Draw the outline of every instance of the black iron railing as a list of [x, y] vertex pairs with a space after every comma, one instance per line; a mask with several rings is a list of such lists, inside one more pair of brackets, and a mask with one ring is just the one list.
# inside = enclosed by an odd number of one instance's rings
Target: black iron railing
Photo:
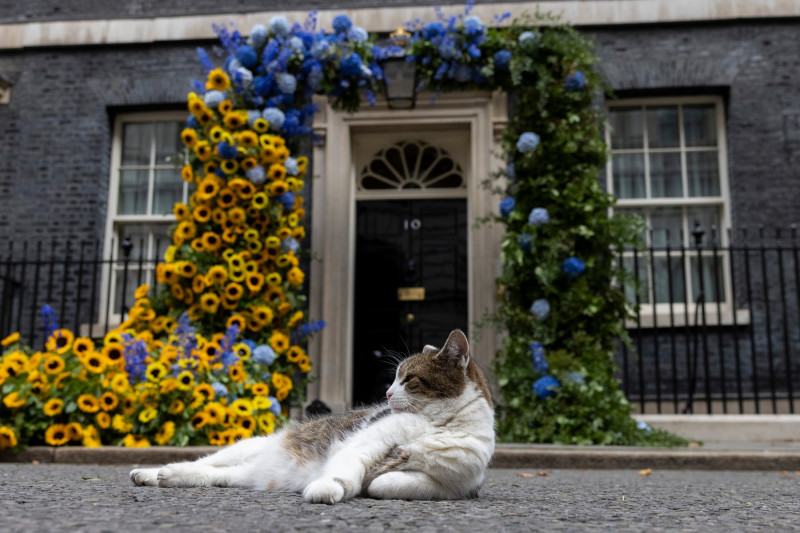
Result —
[[[621, 344], [616, 356], [622, 388], [638, 413], [797, 413], [800, 388], [800, 249], [797, 228], [768, 235], [763, 230], [726, 232], [724, 245], [714, 227], [707, 232], [697, 224], [692, 234], [692, 246], [684, 245], [682, 237], [672, 244], [669, 233], [651, 234], [648, 249], [624, 251], [619, 265], [637, 275], [639, 290], [631, 283], [624, 288], [636, 312], [627, 325], [632, 343]], [[161, 254], [147, 254], [144, 241], [133, 243], [128, 237], [117, 247], [113, 242], [105, 256], [101, 242], [10, 244], [0, 249], [0, 338], [17, 331], [37, 350], [44, 344], [44, 323], [39, 314], [44, 303], [54, 308], [62, 326], [97, 339], [115, 326], [133, 302], [133, 293], [137, 285], [151, 282]], [[162, 250], [158, 242], [151, 250]]]
[[617, 356], [623, 389], [637, 411], [644, 413], [796, 413], [800, 391], [800, 251], [797, 228], [793, 224], [788, 232], [777, 231], [768, 235], [764, 230], [727, 232], [725, 246], [714, 226], [708, 233], [696, 222], [690, 245], [671, 246], [668, 233], [660, 239], [650, 235], [649, 242], [661, 241], [663, 246], [652, 245], [643, 251], [631, 250], [624, 254], [623, 267], [636, 274], [639, 290], [632, 283], [625, 288], [635, 310], [635, 318], [628, 323], [631, 345], [621, 344]]

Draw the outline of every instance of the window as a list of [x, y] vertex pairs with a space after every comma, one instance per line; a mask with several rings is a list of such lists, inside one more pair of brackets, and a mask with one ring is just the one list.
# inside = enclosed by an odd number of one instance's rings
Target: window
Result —
[[[112, 157], [104, 258], [111, 259], [111, 267], [103, 284], [104, 288], [113, 287], [111, 294], [103, 294], [101, 307], [117, 321], [123, 305], [123, 289], [125, 307], [130, 307], [136, 287], [143, 283], [153, 283], [155, 261], [162, 259], [169, 244], [168, 227], [174, 223], [173, 206], [176, 202], [187, 202], [187, 184], [182, 180], [180, 170], [184, 159], [184, 147], [179, 138], [186, 114], [171, 112], [117, 116], [115, 125]], [[126, 270], [123, 246], [126, 237], [130, 237], [132, 246]]]
[[[611, 154], [606, 169], [607, 189], [618, 199], [615, 213], [638, 213], [649, 227], [644, 239], [652, 251], [637, 256], [630, 250], [623, 254], [624, 268], [636, 272], [645, 289], [640, 295], [643, 314], [670, 310], [666, 306], [696, 303], [701, 292], [706, 303], [727, 303], [730, 289], [726, 256], [720, 253], [715, 256], [712, 247], [712, 233], [719, 247], [726, 246], [730, 212], [727, 179], [724, 118], [722, 100], [717, 97], [682, 98], [615, 101], [608, 106], [608, 125], [606, 139]], [[696, 248], [692, 233], [696, 220], [704, 229], [701, 252]], [[634, 288], [628, 288], [629, 299], [635, 300]]]

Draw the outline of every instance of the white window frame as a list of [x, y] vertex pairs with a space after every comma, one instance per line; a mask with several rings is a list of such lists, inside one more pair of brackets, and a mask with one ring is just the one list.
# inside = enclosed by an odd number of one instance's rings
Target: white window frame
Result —
[[[675, 301], [670, 309], [670, 303], [654, 303], [652, 271], [649, 265], [651, 237], [648, 230], [646, 237], [648, 248], [639, 254], [639, 261], [647, 264], [647, 277], [648, 303], [640, 303], [639, 324], [643, 327], [685, 325], [687, 317], [690, 324], [694, 324], [696, 307], [692, 284], [692, 259], [697, 257], [692, 236], [693, 222], [687, 214], [687, 208], [699, 206], [716, 206], [720, 208], [720, 224], [716, 235], [719, 249], [729, 246], [727, 232], [731, 219], [731, 203], [728, 170], [724, 103], [722, 97], [710, 95], [619, 99], [605, 103], [608, 118], [615, 107], [641, 107], [643, 111], [648, 107], [668, 106], [678, 106], [679, 147], [669, 148], [649, 148], [646, 114], [642, 112], [643, 128], [643, 148], [616, 149], [612, 146], [610, 120], [605, 126], [605, 140], [610, 152], [606, 164], [606, 186], [609, 193], [614, 195], [613, 154], [644, 153], [645, 198], [617, 198], [616, 208], [643, 209], [661, 207], [682, 207], [683, 244], [687, 249], [684, 267], [684, 297], [687, 303]], [[707, 147], [698, 148], [686, 146], [683, 112], [683, 105], [714, 104], [717, 133], [717, 156], [720, 196], [694, 197], [689, 196], [686, 155], [691, 152], [710, 151]], [[661, 152], [675, 153], [680, 152], [683, 197], [651, 198], [650, 154]], [[724, 281], [720, 289], [725, 299], [720, 302], [721, 324], [733, 323], [732, 284], [730, 277], [729, 254], [720, 252], [718, 258]], [[706, 300], [705, 325], [717, 324], [717, 302]], [[714, 260], [714, 253], [710, 244], [711, 228], [705, 228], [705, 243], [702, 253], [704, 262]], [[737, 323], [749, 322], [749, 314], [745, 311], [737, 310]], [[673, 245], [672, 259], [680, 259], [680, 249]], [[654, 251], [654, 257], [666, 257], [666, 251]], [[632, 252], [624, 252], [624, 257], [633, 256]], [[703, 316], [697, 319], [702, 324]], [[636, 326], [635, 321], [627, 326]], [[613, 208], [609, 214], [613, 217]]]
[[[184, 123], [187, 115], [182, 111], [165, 111], [122, 114], [115, 116], [110, 164], [110, 178], [109, 183], [103, 257], [104, 263], [100, 296], [99, 314], [97, 326], [105, 327], [107, 316], [109, 327], [116, 325], [122, 321], [121, 313], [115, 311], [118, 307], [116, 300], [117, 275], [123, 269], [115, 263], [121, 258], [116, 255], [124, 235], [118, 234], [118, 226], [124, 224], [174, 224], [175, 220], [172, 213], [156, 214], [117, 215], [118, 206], [121, 163], [123, 144], [123, 125], [130, 123], [177, 122]], [[166, 166], [155, 164], [155, 136], [151, 139], [150, 157], [148, 168], [148, 193], [147, 202], [148, 210], [152, 209], [154, 189], [155, 171]], [[144, 254], [145, 260], [155, 258], [155, 238], [151, 232], [148, 237]], [[137, 276], [139, 268], [139, 251], [132, 252], [128, 269], [129, 275]], [[142, 283], [154, 284], [154, 264], [144, 264], [145, 273], [142, 279]], [[188, 184], [183, 182], [182, 202], [188, 203]], [[139, 242], [134, 242], [134, 247], [138, 247]], [[134, 302], [127, 302], [129, 308]], [[164, 243], [169, 239], [165, 234]], [[110, 261], [113, 256], [115, 264]]]

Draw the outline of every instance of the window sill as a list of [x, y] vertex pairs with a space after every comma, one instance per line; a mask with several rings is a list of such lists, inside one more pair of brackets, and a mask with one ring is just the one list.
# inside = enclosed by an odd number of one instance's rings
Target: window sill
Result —
[[676, 308], [673, 313], [659, 311], [655, 314], [644, 312], [640, 313], [639, 320], [626, 320], [625, 325], [626, 329], [665, 329], [675, 327], [690, 327], [745, 326], [751, 324], [750, 309], [737, 309], [734, 315], [731, 309], [722, 308], [718, 316], [716, 304], [707, 304], [705, 308], [705, 319], [699, 311], [695, 317], [695, 310], [691, 307], [688, 313], [681, 308]]

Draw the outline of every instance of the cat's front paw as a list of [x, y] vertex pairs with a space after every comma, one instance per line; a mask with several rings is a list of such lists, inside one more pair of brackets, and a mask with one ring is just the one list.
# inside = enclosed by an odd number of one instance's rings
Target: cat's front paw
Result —
[[302, 493], [305, 501], [311, 503], [319, 503], [332, 504], [341, 502], [344, 498], [345, 494], [344, 488], [342, 484], [332, 479], [319, 479], [309, 484]]
[[144, 468], [142, 469], [135, 469], [130, 471], [130, 477], [134, 484], [138, 486], [157, 486], [158, 482], [157, 478], [159, 470], [158, 468]]

